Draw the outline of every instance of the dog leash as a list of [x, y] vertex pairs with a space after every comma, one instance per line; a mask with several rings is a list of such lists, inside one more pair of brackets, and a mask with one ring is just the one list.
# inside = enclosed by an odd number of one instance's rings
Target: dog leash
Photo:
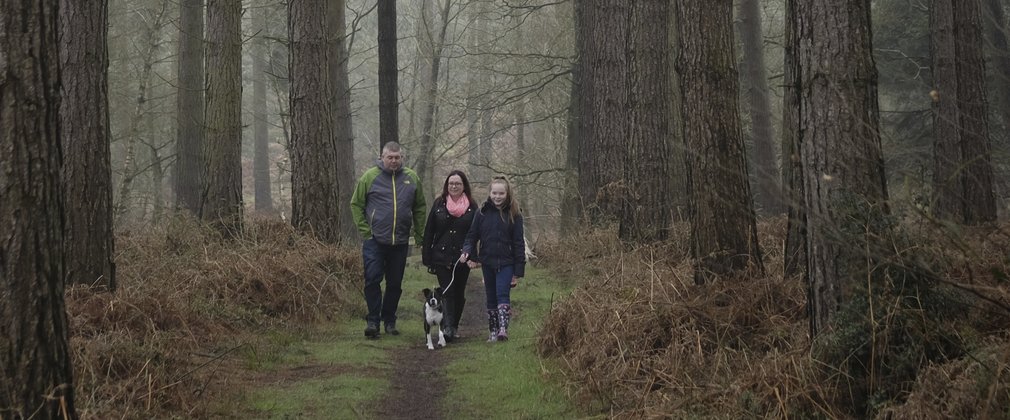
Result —
[[458, 264], [459, 264], [459, 260], [457, 259], [453, 266], [451, 270], [451, 278], [449, 283], [443, 291], [442, 293], [445, 294], [451, 287], [454, 281], [455, 275], [455, 270]]

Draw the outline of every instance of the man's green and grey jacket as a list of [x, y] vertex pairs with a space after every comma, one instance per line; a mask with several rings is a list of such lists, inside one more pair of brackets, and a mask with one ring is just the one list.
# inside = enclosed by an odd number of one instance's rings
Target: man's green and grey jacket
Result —
[[379, 161], [376, 166], [367, 170], [357, 182], [350, 202], [353, 219], [364, 240], [374, 238], [378, 243], [389, 245], [407, 244], [412, 230], [417, 244], [422, 242], [426, 218], [426, 202], [418, 175], [413, 170], [404, 167], [396, 171], [386, 170]]

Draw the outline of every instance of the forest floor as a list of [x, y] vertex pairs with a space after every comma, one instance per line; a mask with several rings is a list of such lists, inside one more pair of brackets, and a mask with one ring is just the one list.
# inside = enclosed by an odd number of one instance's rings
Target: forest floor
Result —
[[467, 286], [467, 299], [460, 327], [461, 337], [444, 348], [427, 349], [423, 330], [421, 289], [435, 285], [435, 277], [417, 268], [408, 268], [398, 313], [399, 336], [382, 335], [380, 339], [370, 340], [363, 337], [364, 321], [358, 316], [302, 331], [271, 330], [242, 341], [259, 343], [245, 348], [221, 364], [208, 391], [212, 416], [234, 418], [369, 418], [396, 419], [491, 418], [573, 418], [586, 416], [568, 397], [546, 361], [536, 355], [536, 336], [543, 319], [560, 293], [566, 293], [565, 286], [546, 277], [541, 271], [533, 269], [513, 292], [514, 319], [510, 329], [510, 340], [502, 343], [488, 343], [483, 284], [479, 271], [474, 271]]

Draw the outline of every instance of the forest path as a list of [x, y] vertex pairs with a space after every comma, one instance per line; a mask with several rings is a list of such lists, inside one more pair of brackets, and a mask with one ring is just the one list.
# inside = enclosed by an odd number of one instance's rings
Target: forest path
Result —
[[287, 418], [444, 419], [469, 418], [584, 418], [546, 369], [552, 362], [540, 359], [536, 352], [536, 335], [556, 295], [568, 292], [565, 288], [534, 268], [512, 293], [514, 316], [510, 331], [510, 341], [488, 344], [484, 289], [479, 269], [472, 272], [466, 290], [466, 303], [460, 329], [463, 336], [442, 348], [427, 350], [423, 329], [423, 298], [420, 290], [437, 284], [436, 279], [415, 262], [410, 262], [405, 276], [397, 323], [400, 336], [383, 335], [378, 339], [366, 339], [363, 335], [364, 322], [359, 315], [351, 319], [343, 319], [312, 333], [276, 331], [257, 338], [266, 343], [229, 367], [222, 368], [223, 384], [229, 390], [216, 392], [213, 416], [241, 418]]

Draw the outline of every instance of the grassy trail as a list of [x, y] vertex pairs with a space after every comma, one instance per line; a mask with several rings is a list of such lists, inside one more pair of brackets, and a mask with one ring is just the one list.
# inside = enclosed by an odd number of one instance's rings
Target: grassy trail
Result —
[[232, 390], [222, 399], [230, 400], [212, 411], [224, 417], [345, 419], [352, 418], [428, 418], [433, 419], [500, 418], [557, 419], [586, 417], [566, 397], [561, 387], [549, 374], [549, 363], [538, 358], [535, 351], [535, 337], [553, 300], [567, 292], [567, 287], [546, 277], [543, 271], [531, 269], [512, 294], [515, 315], [510, 330], [510, 340], [503, 343], [488, 343], [483, 287], [478, 269], [471, 274], [465, 312], [460, 328], [463, 338], [433, 352], [425, 347], [421, 310], [421, 289], [436, 284], [434, 276], [415, 268], [407, 268], [398, 315], [399, 336], [382, 335], [378, 340], [366, 340], [362, 333], [364, 325], [360, 313], [311, 332], [274, 331], [262, 339], [258, 350], [249, 350], [229, 386]]

